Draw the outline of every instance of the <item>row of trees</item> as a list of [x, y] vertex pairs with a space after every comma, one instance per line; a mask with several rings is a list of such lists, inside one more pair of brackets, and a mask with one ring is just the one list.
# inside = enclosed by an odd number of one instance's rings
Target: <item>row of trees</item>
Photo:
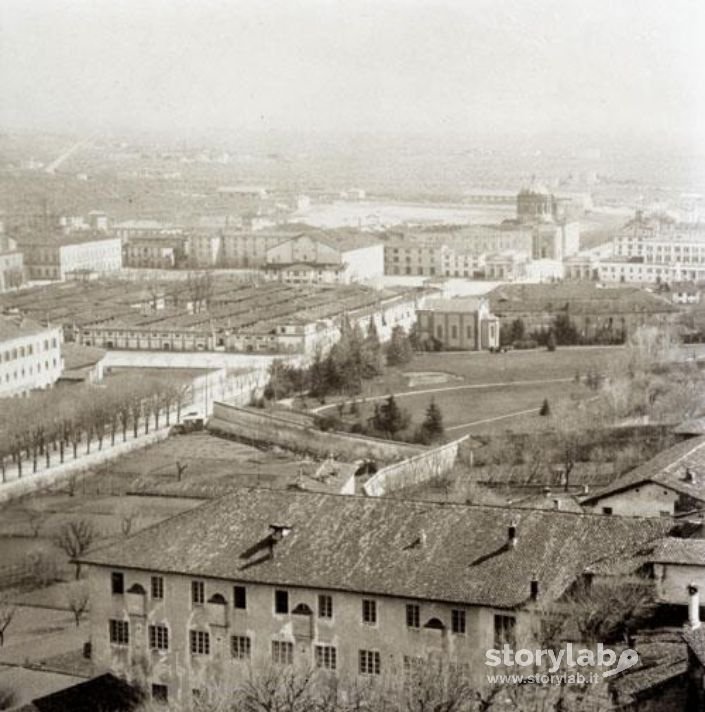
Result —
[[408, 363], [413, 356], [413, 350], [408, 336], [401, 326], [394, 327], [389, 343], [382, 345], [374, 321], [371, 317], [365, 332], [357, 322], [352, 326], [347, 318], [343, 324], [339, 341], [334, 344], [326, 356], [318, 352], [308, 368], [299, 368], [275, 361], [270, 368], [270, 380], [264, 391], [265, 399], [276, 400], [294, 395], [309, 395], [324, 403], [327, 396], [334, 394], [354, 396], [362, 392], [363, 382], [381, 374], [385, 365], [396, 366]]
[[39, 462], [43, 459], [47, 467], [65, 461], [67, 450], [76, 460], [80, 446], [89, 454], [94, 443], [100, 451], [107, 440], [113, 445], [120, 436], [126, 442], [128, 431], [137, 438], [140, 427], [148, 434], [151, 424], [158, 429], [162, 423], [169, 425], [173, 416], [180, 420], [182, 408], [190, 398], [190, 386], [155, 377], [136, 380], [131, 377], [116, 376], [104, 386], [84, 386], [52, 390], [34, 394], [28, 398], [11, 400], [11, 407], [0, 410], [0, 474], [5, 482], [8, 463], [15, 464], [20, 478], [28, 462], [33, 472], [37, 471]]
[[524, 322], [521, 318], [514, 319], [512, 322], [503, 324], [500, 329], [500, 345], [515, 345], [520, 348], [529, 348], [539, 346], [549, 346], [552, 339], [554, 345], [602, 344], [601, 345], [621, 344], [625, 342], [626, 336], [625, 331], [621, 328], [604, 327], [597, 329], [588, 336], [581, 334], [569, 315], [564, 313], [555, 315], [552, 321], [550, 327], [528, 331]]

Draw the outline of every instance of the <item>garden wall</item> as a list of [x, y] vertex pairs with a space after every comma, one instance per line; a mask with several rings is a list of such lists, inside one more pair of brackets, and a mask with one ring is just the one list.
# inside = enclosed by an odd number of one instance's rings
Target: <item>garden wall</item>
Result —
[[393, 464], [381, 469], [363, 485], [364, 492], [370, 496], [381, 496], [390, 492], [431, 480], [437, 478], [450, 471], [454, 466], [460, 444], [469, 437], [465, 436], [459, 439], [413, 456], [401, 462]]
[[351, 462], [358, 460], [372, 460], [376, 462], [389, 463], [414, 456], [427, 451], [425, 447], [374, 438], [353, 434], [334, 432], [324, 432], [313, 426], [308, 426], [280, 414], [272, 415], [262, 410], [248, 409], [217, 401], [213, 408], [213, 414], [208, 423], [208, 430], [226, 433], [250, 442], [274, 445], [295, 451], [308, 453], [321, 457], [334, 456], [339, 459]]

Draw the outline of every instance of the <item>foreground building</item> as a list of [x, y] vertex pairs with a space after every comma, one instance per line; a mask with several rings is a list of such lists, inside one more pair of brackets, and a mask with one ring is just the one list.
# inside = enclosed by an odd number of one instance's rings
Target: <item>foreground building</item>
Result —
[[210, 685], [235, 685], [250, 673], [273, 665], [314, 667], [334, 675], [371, 677], [401, 674], [431, 658], [454, 666], [479, 684], [486, 678], [485, 650], [522, 640], [535, 620], [537, 607], [560, 597], [591, 563], [669, 533], [669, 521], [580, 515], [563, 512], [460, 505], [246, 488], [199, 507], [84, 557], [90, 569], [92, 651], [96, 667], [123, 675], [140, 665], [156, 700], [187, 705]]
[[63, 361], [61, 353], [62, 331], [61, 327], [44, 326], [32, 320], [19, 316], [0, 316], [0, 397], [26, 396], [31, 390], [48, 388], [57, 381], [63, 371]]

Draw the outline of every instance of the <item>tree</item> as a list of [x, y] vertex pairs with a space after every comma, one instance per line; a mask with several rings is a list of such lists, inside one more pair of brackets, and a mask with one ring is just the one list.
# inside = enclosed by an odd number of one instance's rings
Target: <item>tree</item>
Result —
[[522, 341], [524, 338], [526, 333], [525, 324], [521, 318], [517, 318], [511, 322], [510, 328], [510, 332], [511, 342], [518, 341]]
[[402, 326], [395, 326], [392, 331], [391, 338], [386, 350], [387, 364], [390, 366], [398, 366], [407, 364], [413, 359], [413, 350], [409, 338]]
[[96, 534], [92, 523], [85, 519], [77, 519], [69, 522], [62, 526], [54, 538], [55, 543], [70, 559], [75, 566], [75, 579], [79, 580], [81, 571], [81, 563], [79, 559], [88, 549], [96, 538]]
[[375, 404], [375, 413], [372, 420], [373, 427], [377, 430], [386, 434], [392, 438], [399, 432], [408, 426], [410, 419], [408, 412], [399, 408], [393, 394], [391, 394], [383, 404]]
[[13, 605], [5, 595], [0, 598], [0, 648], [4, 645], [6, 632], [16, 613], [16, 606]]
[[442, 413], [439, 407], [432, 398], [426, 410], [425, 418], [418, 431], [418, 439], [422, 442], [428, 444], [443, 438], [445, 433]]
[[383, 372], [383, 355], [380, 341], [376, 325], [373, 317], [371, 315], [368, 325], [367, 332], [362, 346], [363, 378], [371, 378]]
[[120, 518], [120, 525], [122, 534], [126, 537], [130, 535], [134, 523], [139, 515], [139, 511], [136, 506], [128, 501], [124, 501], [120, 506], [118, 510], [118, 514]]
[[32, 503], [28, 503], [22, 507], [22, 512], [27, 520], [30, 529], [34, 538], [38, 538], [40, 532], [43, 525], [45, 516], [44, 512], [40, 510]]
[[544, 399], [544, 400], [541, 407], [539, 411], [539, 415], [542, 416], [546, 416], [550, 415], [550, 407], [548, 399]]
[[74, 582], [69, 588], [66, 595], [67, 606], [74, 616], [76, 627], [79, 627], [81, 618], [83, 614], [87, 609], [89, 604], [89, 594], [85, 582]]
[[556, 337], [553, 330], [550, 330], [548, 334], [547, 341], [546, 345], [549, 352], [554, 352], [556, 349]]
[[567, 314], [562, 313], [555, 316], [551, 332], [553, 332], [556, 343], [560, 345], [570, 345], [577, 344], [579, 340], [579, 333]]

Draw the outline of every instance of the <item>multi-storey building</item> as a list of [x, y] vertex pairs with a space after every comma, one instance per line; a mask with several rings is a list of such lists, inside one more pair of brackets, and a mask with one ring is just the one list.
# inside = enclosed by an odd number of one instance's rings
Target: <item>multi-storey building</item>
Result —
[[219, 232], [205, 231], [207, 232], [190, 232], [187, 236], [186, 249], [188, 257], [187, 258], [189, 266], [198, 267], [210, 267], [221, 266], [223, 263], [223, 238]]
[[0, 397], [25, 396], [32, 390], [48, 388], [56, 382], [63, 370], [63, 360], [61, 355], [62, 333], [61, 327], [44, 326], [39, 323], [18, 315], [0, 317]]
[[137, 268], [169, 269], [181, 266], [186, 262], [186, 238], [179, 235], [172, 236], [136, 237], [131, 237], [123, 248], [124, 256], [124, 263], [126, 267]]
[[671, 531], [670, 522], [577, 514], [562, 511], [501, 508], [245, 488], [174, 517], [118, 543], [96, 550], [83, 558], [89, 566], [92, 655], [97, 667], [126, 675], [139, 666], [156, 699], [188, 707], [205, 689], [220, 685], [230, 689], [251, 674], [276, 666], [310, 668], [349, 679], [402, 675], [430, 659], [454, 667], [477, 684], [486, 682], [486, 651], [527, 640], [544, 607], [560, 598], [591, 564]]
[[482, 297], [467, 297], [451, 299], [428, 299], [417, 312], [419, 338], [422, 342], [429, 339], [436, 339], [445, 349], [468, 350], [480, 350], [494, 348], [499, 345], [499, 320], [490, 313], [489, 301]]
[[613, 238], [613, 257], [601, 261], [599, 268], [599, 279], [605, 281], [662, 283], [674, 281], [701, 280], [705, 278], [705, 225], [701, 223], [679, 223], [667, 216], [645, 216], [642, 211], [637, 211], [636, 216], [622, 227]]
[[108, 237], [101, 233], [50, 236], [38, 235], [24, 236], [17, 241], [23, 254], [27, 275], [30, 280], [63, 280], [74, 274], [89, 272], [94, 273], [106, 273], [120, 270], [122, 266], [122, 249], [120, 239], [116, 237]]
[[18, 248], [16, 242], [7, 236], [0, 233], [0, 293], [15, 288], [19, 287], [25, 282], [24, 259], [23, 254]]
[[374, 236], [361, 233], [347, 234], [312, 232], [287, 239], [268, 249], [266, 253], [265, 276], [270, 279], [294, 283], [338, 283], [345, 284], [369, 279], [380, 276], [384, 273], [384, 249], [382, 243]]
[[263, 267], [266, 263], [267, 250], [302, 233], [298, 230], [292, 231], [286, 230], [276, 231], [238, 230], [224, 230], [222, 234], [223, 243], [222, 247], [223, 263], [225, 267], [242, 268], [256, 268]]

